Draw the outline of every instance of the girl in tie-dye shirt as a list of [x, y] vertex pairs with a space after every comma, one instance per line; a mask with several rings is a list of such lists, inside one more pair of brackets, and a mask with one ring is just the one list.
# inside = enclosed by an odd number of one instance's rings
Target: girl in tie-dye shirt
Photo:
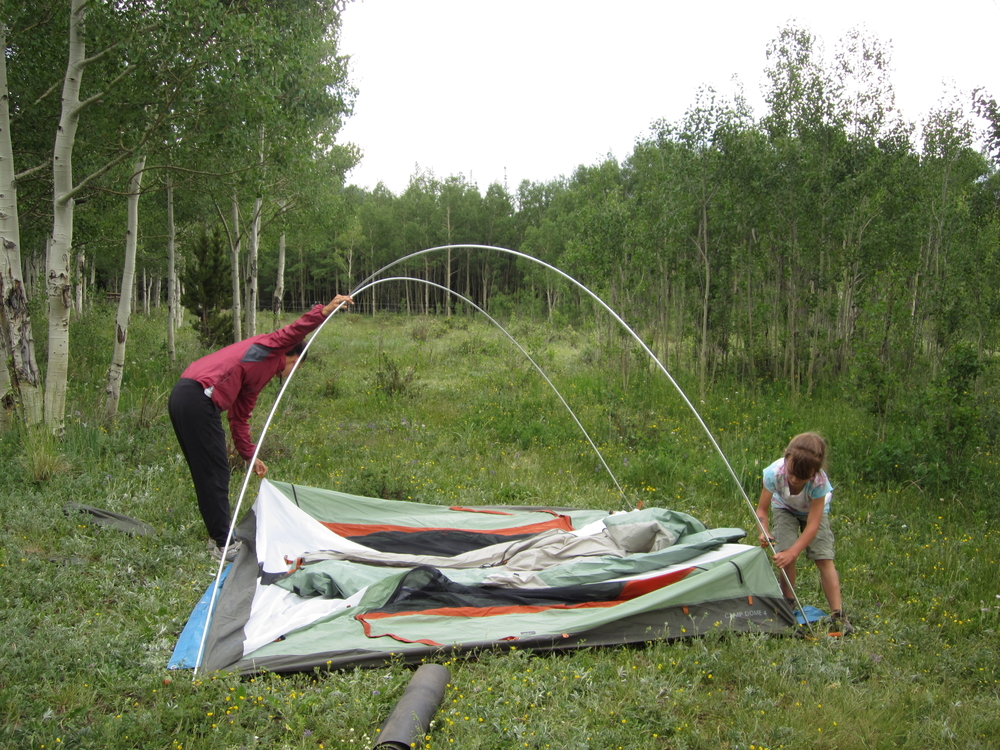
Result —
[[[826, 456], [826, 441], [816, 433], [803, 433], [792, 439], [781, 458], [766, 467], [763, 473], [763, 488], [756, 512], [762, 528], [761, 543], [774, 542], [774, 563], [786, 573], [779, 579], [784, 595], [794, 607], [794, 587], [796, 575], [796, 559], [805, 550], [807, 558], [814, 561], [819, 571], [822, 585], [831, 610], [831, 620], [840, 633], [853, 633], [853, 628], [843, 613], [839, 575], [834, 564], [834, 538], [829, 520], [829, 510], [833, 489], [823, 468]], [[773, 539], [769, 530], [769, 514], [773, 510]]]

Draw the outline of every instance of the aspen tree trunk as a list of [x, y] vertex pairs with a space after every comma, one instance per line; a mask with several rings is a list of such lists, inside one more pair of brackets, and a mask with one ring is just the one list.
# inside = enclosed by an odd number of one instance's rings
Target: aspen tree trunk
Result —
[[47, 262], [48, 329], [48, 362], [45, 386], [44, 411], [44, 422], [54, 432], [61, 433], [64, 425], [69, 353], [70, 270], [70, 259], [74, 212], [72, 155], [81, 108], [79, 96], [82, 76], [85, 65], [85, 47], [83, 37], [83, 25], [87, 0], [71, 0], [68, 62], [62, 90], [62, 108], [54, 146], [53, 169], [53, 229]]
[[753, 294], [754, 286], [752, 279], [752, 266], [749, 260], [751, 254], [748, 246], [746, 274], [746, 285], [745, 300], [747, 315], [747, 349], [749, 366], [748, 383], [754, 383], [756, 379], [755, 348], [754, 321], [754, 305], [755, 299]]
[[702, 211], [700, 231], [700, 242], [698, 246], [704, 262], [704, 291], [702, 297], [701, 333], [702, 344], [699, 356], [700, 390], [701, 399], [705, 397], [707, 373], [708, 341], [708, 320], [710, 296], [711, 268], [708, 254], [709, 248], [707, 205], [704, 201], [701, 207]]
[[51, 237], [47, 237], [44, 244], [44, 249], [40, 256], [35, 253], [30, 254], [24, 261], [24, 274], [23, 278], [26, 298], [29, 299], [33, 298], [38, 288], [38, 281], [43, 271], [51, 243]]
[[166, 244], [167, 256], [167, 316], [168, 356], [170, 363], [174, 363], [176, 358], [176, 345], [175, 336], [176, 324], [175, 320], [176, 310], [176, 268], [175, 245], [174, 198], [171, 174], [167, 171], [166, 178], [167, 228], [167, 240]]
[[481, 295], [480, 305], [483, 310], [488, 310], [488, 299], [489, 277], [489, 265], [484, 263], [482, 278]]
[[85, 252], [82, 250], [76, 254], [76, 266], [74, 276], [74, 311], [77, 315], [81, 315], [83, 311], [83, 304], [85, 281], [84, 275], [85, 269]]
[[233, 236], [231, 240], [231, 247], [232, 255], [231, 259], [233, 290], [233, 301], [232, 316], [234, 332], [234, 343], [243, 339], [242, 331], [241, 290], [239, 265], [240, 259], [242, 233], [240, 225], [240, 216], [238, 200], [235, 191], [232, 197], [232, 214]]
[[299, 288], [300, 310], [305, 310], [305, 294], [304, 271], [304, 252], [300, 244], [298, 253], [299, 259]]
[[127, 207], [127, 225], [124, 268], [116, 321], [114, 349], [106, 388], [105, 415], [110, 418], [117, 414], [123, 373], [128, 329], [131, 312], [131, 294], [126, 291], [133, 288], [135, 280], [135, 266], [137, 243], [138, 215], [138, 206], [142, 177], [145, 161], [144, 155], [136, 160], [133, 174], [129, 183]]
[[657, 314], [660, 343], [659, 347], [664, 367], [669, 371], [670, 367], [669, 360], [669, 346], [670, 338], [669, 323], [670, 319], [669, 312], [670, 295], [668, 274], [665, 268], [661, 265], [659, 276], [660, 280], [658, 298], [658, 307]]
[[[28, 299], [22, 273], [16, 182], [10, 133], [9, 104], [5, 55], [0, 54], [0, 323], [3, 327], [4, 362], [12, 362], [11, 371], [2, 366], [1, 396], [13, 386], [23, 409], [23, 417], [28, 424], [40, 424], [43, 412], [43, 394], [40, 374], [36, 364], [31, 323], [27, 305]], [[6, 26], [0, 21], [0, 49], [6, 49]]]
[[[424, 284], [424, 315], [430, 315], [430, 287], [428, 284]], [[424, 257], [424, 266], [425, 280], [429, 281], [430, 277], [429, 262], [426, 255]]]
[[[466, 249], [466, 276], [464, 296], [468, 299], [472, 300], [471, 281], [471, 250]], [[471, 309], [466, 306], [465, 308], [466, 314], [471, 314]]]
[[446, 260], [445, 287], [447, 291], [444, 296], [444, 302], [446, 306], [446, 317], [451, 318], [451, 287], [452, 261], [450, 211], [450, 206], [446, 206], [446, 234], [448, 247], [446, 253]]
[[279, 238], [278, 251], [277, 275], [272, 307], [274, 316], [273, 323], [273, 327], [276, 331], [280, 324], [280, 317], [283, 310], [284, 282], [286, 251], [286, 236], [283, 231]]
[[258, 196], [255, 200], [250, 234], [248, 244], [247, 273], [247, 282], [245, 308], [246, 331], [245, 336], [250, 337], [256, 335], [256, 313], [258, 297], [258, 263], [260, 226], [262, 203], [262, 197]]

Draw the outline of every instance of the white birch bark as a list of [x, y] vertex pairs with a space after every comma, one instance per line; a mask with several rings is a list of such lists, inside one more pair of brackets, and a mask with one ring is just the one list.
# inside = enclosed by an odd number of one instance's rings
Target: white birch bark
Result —
[[76, 315], [82, 315], [84, 306], [83, 303], [85, 292], [85, 252], [82, 248], [76, 255], [76, 267], [74, 277], [74, 307]]
[[120, 296], [116, 320], [114, 349], [105, 394], [105, 413], [108, 418], [117, 415], [123, 374], [128, 328], [132, 309], [131, 302], [131, 294], [124, 292], [133, 288], [135, 283], [135, 267], [137, 244], [138, 216], [138, 207], [142, 176], [145, 160], [144, 155], [136, 160], [134, 171], [129, 183], [127, 206], [127, 225], [124, 267], [121, 287], [123, 291]]
[[230, 245], [232, 253], [231, 259], [233, 288], [233, 303], [232, 314], [234, 333], [234, 343], [242, 339], [241, 285], [240, 280], [240, 258], [242, 235], [240, 223], [240, 211], [235, 191], [232, 197], [232, 223], [233, 227]]
[[262, 203], [262, 196], [257, 196], [254, 205], [254, 209], [248, 243], [246, 296], [245, 307], [246, 337], [256, 336], [256, 312], [258, 297], [258, 263], [260, 226]]
[[178, 329], [182, 327], [185, 315], [183, 306], [181, 305], [181, 301], [184, 291], [184, 287], [175, 274], [175, 297], [174, 302], [176, 310], [176, 328]]
[[283, 231], [279, 237], [277, 271], [275, 289], [273, 299], [273, 329], [277, 329], [280, 325], [280, 317], [283, 310], [284, 281], [286, 250], [286, 236]]
[[170, 363], [174, 363], [176, 358], [175, 332], [176, 328], [176, 284], [175, 233], [173, 189], [171, 175], [167, 171], [166, 178], [167, 225], [167, 286], [168, 356]]
[[16, 185], [10, 129], [9, 104], [5, 56], [1, 51], [6, 49], [6, 27], [0, 21], [0, 301], [0, 320], [5, 328], [0, 339], [9, 350], [4, 352], [4, 361], [12, 361], [12, 372], [1, 366], [3, 372], [0, 395], [6, 394], [12, 386], [16, 390], [27, 424], [39, 424], [42, 418], [43, 393], [41, 389], [41, 379], [35, 359], [31, 322], [27, 304], [27, 296], [22, 271]]
[[33, 298], [39, 288], [39, 282], [44, 270], [44, 265], [47, 261], [49, 250], [51, 243], [51, 237], [46, 237], [43, 251], [40, 255], [35, 253], [30, 254], [24, 261], [24, 278], [25, 295], [27, 299]]
[[63, 82], [61, 115], [54, 146], [53, 167], [53, 230], [47, 261], [48, 331], [48, 362], [45, 386], [44, 409], [44, 423], [54, 432], [62, 432], [64, 424], [69, 352], [70, 272], [70, 259], [74, 212], [72, 153], [81, 110], [79, 97], [82, 75], [86, 63], [83, 30], [86, 0], [72, 0], [69, 27], [69, 50], [66, 74]]
[[451, 318], [451, 284], [452, 262], [450, 211], [450, 206], [446, 206], [446, 222], [447, 242], [448, 246], [446, 256], [445, 286], [447, 291], [444, 301], [446, 308], [446, 317]]

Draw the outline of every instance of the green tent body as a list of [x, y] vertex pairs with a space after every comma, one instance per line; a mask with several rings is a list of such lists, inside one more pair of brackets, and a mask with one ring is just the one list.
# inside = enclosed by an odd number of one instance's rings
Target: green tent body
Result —
[[563, 649], [690, 637], [720, 630], [779, 633], [792, 631], [796, 620], [784, 600], [764, 550], [735, 542], [746, 534], [741, 529], [709, 529], [687, 514], [656, 508], [613, 514], [605, 511], [509, 506], [449, 507], [377, 499], [264, 480], [253, 508], [236, 530], [243, 547], [224, 579], [202, 648], [206, 603], [187, 625], [170, 667], [199, 666], [201, 670], [288, 671], [382, 665], [392, 659], [415, 663], [447, 653], [513, 646], [523, 649]]

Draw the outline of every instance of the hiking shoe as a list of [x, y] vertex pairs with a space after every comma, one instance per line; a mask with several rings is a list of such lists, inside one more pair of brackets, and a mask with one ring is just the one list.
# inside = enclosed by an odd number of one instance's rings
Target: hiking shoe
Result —
[[208, 541], [208, 549], [213, 559], [217, 560], [221, 560], [225, 559], [226, 563], [234, 561], [242, 546], [241, 540], [234, 540], [230, 543], [223, 558], [223, 548], [216, 545], [213, 539]]
[[830, 621], [830, 635], [848, 636], [854, 633], [855, 629], [846, 616], [841, 612], [835, 611], [831, 614]]

